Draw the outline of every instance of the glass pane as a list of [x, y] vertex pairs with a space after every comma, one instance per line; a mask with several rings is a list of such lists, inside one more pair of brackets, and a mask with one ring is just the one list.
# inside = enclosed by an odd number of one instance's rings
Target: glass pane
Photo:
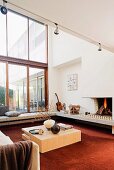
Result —
[[5, 63], [1, 63], [0, 61], [0, 106], [5, 106], [6, 100], [6, 64]]
[[29, 20], [29, 59], [33, 61], [41, 62], [46, 63], [47, 61], [46, 46], [46, 26], [43, 25], [31, 20]]
[[24, 66], [15, 65], [9, 64], [9, 97], [10, 95], [9, 104], [9, 108], [10, 110], [27, 111], [27, 86], [26, 88], [27, 82], [27, 74], [26, 67]]
[[30, 87], [29, 89], [30, 93], [30, 111], [38, 111], [45, 110], [45, 99], [44, 86], [45, 82], [44, 84], [44, 70], [42, 69], [30, 68], [29, 71], [29, 77], [30, 85], [29, 83]]
[[6, 57], [6, 15], [3, 15], [0, 11], [0, 55], [5, 55]]
[[8, 24], [7, 22], [8, 26], [8, 56], [18, 58], [24, 59], [28, 59], [28, 39], [27, 18], [24, 17], [20, 15], [9, 11], [7, 15], [8, 17]]

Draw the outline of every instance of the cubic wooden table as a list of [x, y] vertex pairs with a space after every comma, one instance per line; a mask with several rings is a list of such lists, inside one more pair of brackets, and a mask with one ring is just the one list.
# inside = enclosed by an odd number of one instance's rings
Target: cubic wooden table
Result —
[[[73, 128], [72, 129], [64, 130], [59, 130], [61, 131], [57, 134], [54, 134], [50, 131], [47, 130], [44, 125], [40, 126], [37, 126], [25, 128], [22, 128], [22, 131], [25, 133], [21, 135], [24, 140], [29, 140], [29, 138], [32, 142], [33, 141], [39, 145], [40, 151], [42, 153], [49, 151], [65, 146], [81, 141], [81, 131]], [[29, 130], [33, 130], [34, 129], [43, 129], [44, 131], [43, 135], [35, 134], [34, 135], [30, 133], [29, 134]]]

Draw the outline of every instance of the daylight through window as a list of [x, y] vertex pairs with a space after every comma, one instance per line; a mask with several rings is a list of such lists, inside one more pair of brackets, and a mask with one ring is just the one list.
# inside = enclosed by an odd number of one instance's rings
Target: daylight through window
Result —
[[32, 19], [12, 11], [8, 10], [7, 16], [0, 13], [0, 22], [1, 20], [0, 29], [0, 73], [1, 77], [0, 84], [0, 106], [8, 106], [10, 110], [16, 110], [24, 112], [29, 112], [45, 110], [45, 106], [47, 106], [47, 99], [46, 92], [48, 87], [44, 85], [48, 83], [44, 80], [47, 80], [46, 75], [48, 67], [47, 58], [47, 26]]

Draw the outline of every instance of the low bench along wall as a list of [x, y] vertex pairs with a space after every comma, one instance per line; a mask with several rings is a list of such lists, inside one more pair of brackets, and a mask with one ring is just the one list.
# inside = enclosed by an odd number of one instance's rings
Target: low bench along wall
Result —
[[12, 117], [4, 116], [0, 116], [0, 126], [2, 126], [14, 124], [19, 124], [23, 123], [34, 122], [44, 120], [48, 118], [50, 117], [48, 116], [54, 116], [55, 114], [55, 112], [48, 113], [46, 112], [39, 112], [35, 113], [25, 113], [21, 114], [18, 116]]
[[98, 115], [96, 116], [91, 115], [77, 114], [79, 115], [66, 114], [62, 112], [49, 112], [51, 113], [44, 112], [40, 113], [42, 112], [39, 112], [35, 113], [25, 113], [20, 115], [16, 117], [12, 117], [0, 116], [0, 126], [10, 125], [13, 124], [18, 124], [32, 122], [41, 121], [46, 119], [50, 116], [48, 115], [52, 116], [50, 117], [55, 116], [61, 117], [77, 120], [94, 123], [103, 125], [107, 125], [112, 127], [112, 134], [114, 134], [114, 120], [111, 119], [111, 118], [104, 116], [106, 117], [102, 117]]
[[111, 119], [111, 117], [105, 117], [107, 116], [103, 117], [102, 117], [98, 115], [97, 116], [91, 115], [77, 114], [79, 115], [66, 114], [61, 112], [57, 112], [56, 115], [56, 116], [60, 116], [66, 118], [77, 120], [80, 120], [88, 122], [92, 122], [98, 124], [107, 125], [112, 127], [112, 134], [114, 134], [114, 120]]

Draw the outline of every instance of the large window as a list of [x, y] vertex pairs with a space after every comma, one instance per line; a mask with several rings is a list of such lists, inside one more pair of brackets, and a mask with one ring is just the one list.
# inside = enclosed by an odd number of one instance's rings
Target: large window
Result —
[[8, 11], [7, 16], [0, 13], [0, 23], [1, 21], [0, 28], [0, 55], [4, 55], [10, 57], [16, 58], [29, 60], [37, 62], [46, 63], [47, 63], [47, 28], [45, 25], [38, 22], [27, 17], [20, 15], [9, 10]]
[[6, 55], [6, 16], [4, 15], [2, 15], [1, 11], [0, 14], [0, 55]]
[[33, 20], [29, 20], [29, 50], [30, 48], [29, 52], [30, 50], [29, 56], [30, 54], [29, 59], [32, 60], [46, 63], [47, 62], [46, 53], [46, 28], [45, 26], [35, 22]]
[[30, 92], [30, 109], [31, 111], [42, 110], [45, 108], [45, 102], [44, 87], [44, 70], [41, 69], [31, 68], [29, 70], [30, 75], [29, 73], [30, 77], [29, 75]]
[[5, 63], [1, 63], [0, 61], [0, 106], [5, 106], [6, 104], [6, 70]]
[[0, 13], [0, 23], [1, 21], [0, 28], [0, 78], [1, 76], [0, 83], [0, 105], [8, 105], [10, 110], [17, 110], [27, 112], [31, 112], [35, 111], [44, 110], [48, 103], [47, 88], [46, 83], [47, 85], [47, 70], [48, 66], [47, 61], [47, 26], [27, 17], [12, 11], [8, 10], [7, 16]]
[[15, 13], [9, 11], [7, 15], [7, 19], [8, 41], [8, 56], [17, 58], [28, 59], [28, 35], [27, 18], [24, 17]]
[[21, 66], [9, 64], [9, 109], [12, 110], [27, 111], [27, 86], [26, 88], [27, 82], [27, 70], [25, 66]]

